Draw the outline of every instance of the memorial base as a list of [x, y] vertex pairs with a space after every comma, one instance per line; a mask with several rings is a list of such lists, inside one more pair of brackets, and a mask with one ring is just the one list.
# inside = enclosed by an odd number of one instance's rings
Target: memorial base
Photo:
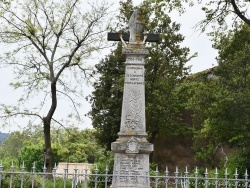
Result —
[[112, 182], [112, 188], [126, 188], [124, 187], [131, 188], [148, 188], [150, 187], [149, 168], [149, 154], [137, 154], [115, 153], [114, 160], [114, 172]]

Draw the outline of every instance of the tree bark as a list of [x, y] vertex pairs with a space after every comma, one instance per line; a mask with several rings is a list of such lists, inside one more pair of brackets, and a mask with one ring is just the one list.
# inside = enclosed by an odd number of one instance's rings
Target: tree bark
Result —
[[50, 122], [46, 122], [48, 121], [45, 119], [44, 120], [44, 128], [43, 126], [44, 132], [44, 141], [45, 145], [44, 154], [44, 164], [45, 162], [47, 172], [52, 172], [52, 152], [51, 143], [50, 126]]
[[[43, 118], [44, 140], [45, 145], [44, 152], [44, 158], [47, 172], [52, 172], [53, 166], [52, 156], [51, 139], [51, 122], [52, 118], [57, 106], [56, 86], [56, 81], [52, 81], [51, 86], [51, 106], [49, 111], [46, 117]], [[48, 178], [52, 178], [52, 175], [49, 175]]]

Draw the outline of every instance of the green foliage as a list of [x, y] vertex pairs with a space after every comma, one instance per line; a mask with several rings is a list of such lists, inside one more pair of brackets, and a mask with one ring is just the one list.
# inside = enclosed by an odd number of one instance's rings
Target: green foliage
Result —
[[35, 167], [37, 171], [42, 171], [44, 164], [43, 148], [44, 148], [42, 143], [40, 140], [40, 142], [35, 144], [30, 142], [28, 142], [24, 143], [24, 147], [20, 149], [20, 157], [23, 162], [24, 162], [26, 169], [26, 170], [31, 171], [32, 171], [32, 167]]
[[4, 170], [8, 171], [12, 168], [10, 167], [18, 168], [17, 165], [20, 166], [21, 164], [20, 160], [15, 156], [11, 156], [3, 158], [2, 157], [0, 165], [2, 165], [4, 169]]
[[[159, 133], [163, 133], [176, 134], [183, 133], [186, 128], [181, 121], [181, 116], [180, 111], [182, 107], [178, 100], [175, 91], [175, 87], [188, 72], [188, 68], [185, 68], [185, 63], [192, 57], [188, 57], [190, 49], [179, 47], [184, 38], [179, 32], [180, 25], [171, 21], [170, 17], [164, 12], [165, 5], [152, 3], [151, 1], [144, 1], [141, 5], [135, 8], [139, 9], [143, 16], [143, 20], [145, 23], [145, 33], [160, 33], [162, 42], [154, 44], [147, 44], [150, 53], [145, 66], [146, 111], [146, 118], [148, 132], [152, 142]], [[119, 129], [121, 113], [124, 75], [124, 56], [121, 52], [121, 43], [118, 43], [117, 48], [96, 66], [96, 74], [101, 75], [93, 85], [95, 90], [90, 97], [90, 101], [92, 104], [92, 109], [89, 114], [93, 121], [93, 125], [97, 130], [99, 142], [106, 146], [107, 150], [110, 150], [110, 144], [116, 140]], [[117, 27], [122, 31], [126, 31], [127, 27], [122, 24], [127, 23], [130, 15], [129, 13], [133, 8], [131, 0], [121, 3], [119, 20], [121, 24]]]
[[5, 141], [1, 143], [0, 148], [0, 158], [5, 159], [3, 158], [14, 156], [18, 156], [20, 148], [22, 148], [24, 144], [25, 140], [27, 140], [28, 139], [26, 134], [22, 134], [21, 132], [16, 131], [11, 133], [10, 133], [8, 137]]
[[[202, 82], [198, 81], [195, 88], [193, 88], [193, 95], [189, 101], [190, 107], [194, 112], [194, 122], [197, 131], [194, 138], [196, 151], [198, 157], [204, 159], [207, 163], [213, 167], [219, 162], [217, 154], [219, 150], [223, 150], [224, 147], [229, 146], [235, 150], [240, 157], [234, 158], [232, 164], [236, 164], [236, 158], [239, 165], [244, 163], [244, 167], [242, 166], [239, 168], [250, 168], [249, 164], [247, 162], [246, 151], [249, 151], [250, 127], [250, 89], [249, 85], [250, 77], [250, 67], [248, 62], [250, 58], [250, 44], [249, 35], [250, 31], [249, 26], [245, 25], [236, 29], [227, 34], [220, 35], [220, 40], [217, 40], [214, 47], [219, 50], [218, 65], [212, 72], [215, 76]], [[229, 153], [224, 153], [225, 158]]]
[[[56, 178], [56, 187], [64, 187], [64, 179], [60, 178]], [[48, 188], [54, 188], [54, 182], [51, 180], [46, 180], [45, 187]], [[72, 188], [72, 182], [71, 180], [67, 180], [66, 183], [65, 188]], [[78, 187], [82, 188], [80, 186], [76, 186]]]
[[57, 137], [54, 142], [52, 146], [57, 150], [57, 155], [60, 156], [60, 161], [77, 162], [82, 162], [95, 163], [99, 161], [102, 157], [104, 150], [100, 145], [98, 145], [95, 137], [96, 131], [92, 129], [87, 129], [80, 131], [75, 128], [71, 128], [73, 129], [69, 129], [66, 131], [61, 131], [57, 132]]

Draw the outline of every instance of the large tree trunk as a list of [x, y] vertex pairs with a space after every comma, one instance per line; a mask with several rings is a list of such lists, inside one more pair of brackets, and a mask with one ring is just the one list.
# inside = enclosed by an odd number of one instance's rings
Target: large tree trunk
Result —
[[43, 128], [44, 130], [44, 146], [45, 144], [44, 153], [44, 162], [46, 166], [47, 170], [47, 172], [52, 172], [52, 152], [51, 143], [50, 126], [50, 122], [47, 122], [45, 117], [44, 122]]
[[[43, 118], [44, 140], [45, 147], [44, 150], [44, 158], [47, 170], [47, 172], [51, 173], [53, 168], [52, 160], [52, 156], [51, 139], [51, 122], [52, 118], [57, 106], [56, 86], [56, 81], [55, 81], [51, 83], [51, 106], [49, 111], [46, 117]], [[48, 178], [52, 178], [52, 174], [47, 176]]]

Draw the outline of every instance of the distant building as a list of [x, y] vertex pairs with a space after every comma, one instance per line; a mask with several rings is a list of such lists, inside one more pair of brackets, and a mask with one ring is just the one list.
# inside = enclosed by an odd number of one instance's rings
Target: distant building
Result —
[[76, 174], [80, 174], [83, 176], [78, 176], [79, 179], [76, 181], [80, 181], [84, 179], [84, 174], [91, 174], [91, 169], [94, 165], [95, 164], [85, 163], [75, 163], [59, 162], [59, 163], [56, 170], [56, 176], [58, 177], [62, 177], [67, 176], [68, 179], [72, 179], [75, 173]]

